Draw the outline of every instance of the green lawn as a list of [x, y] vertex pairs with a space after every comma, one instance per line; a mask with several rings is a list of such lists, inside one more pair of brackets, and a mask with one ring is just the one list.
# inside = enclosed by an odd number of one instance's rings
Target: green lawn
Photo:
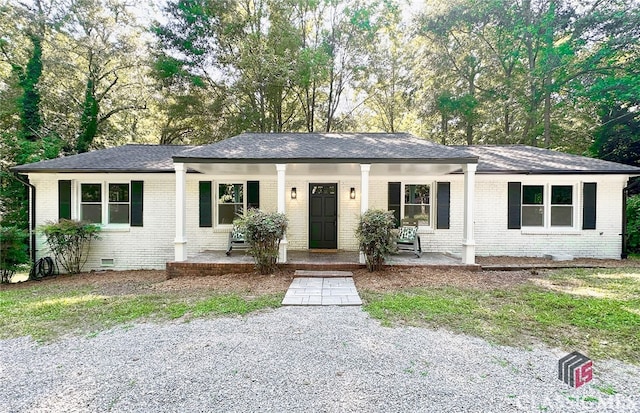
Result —
[[539, 341], [568, 351], [579, 350], [596, 359], [613, 358], [640, 364], [640, 269], [630, 269], [586, 270], [564, 270], [517, 287], [493, 289], [465, 289], [450, 287], [438, 287], [407, 290], [383, 293], [375, 292], [360, 292], [365, 301], [365, 310], [385, 324], [392, 325], [399, 323], [440, 327], [485, 338], [500, 344], [527, 346]]
[[64, 334], [92, 334], [114, 326], [139, 321], [155, 321], [175, 319], [183, 317], [187, 319], [211, 315], [235, 314], [240, 315], [261, 309], [279, 307], [282, 300], [283, 294], [271, 294], [248, 298], [235, 294], [198, 293], [182, 294], [173, 293], [110, 295], [99, 292], [96, 288], [89, 287], [65, 288], [48, 286], [44, 284], [36, 284], [26, 288], [0, 290], [0, 339], [12, 338], [22, 336], [32, 336], [35, 340], [44, 341], [54, 339]]

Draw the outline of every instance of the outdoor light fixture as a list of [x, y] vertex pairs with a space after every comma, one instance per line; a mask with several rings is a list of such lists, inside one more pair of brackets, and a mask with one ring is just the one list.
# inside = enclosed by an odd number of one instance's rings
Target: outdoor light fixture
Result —
[[351, 187], [350, 190], [350, 199], [355, 199], [356, 197], [356, 191], [354, 187]]
[[291, 199], [297, 199], [297, 191], [296, 187], [292, 187], [291, 192]]

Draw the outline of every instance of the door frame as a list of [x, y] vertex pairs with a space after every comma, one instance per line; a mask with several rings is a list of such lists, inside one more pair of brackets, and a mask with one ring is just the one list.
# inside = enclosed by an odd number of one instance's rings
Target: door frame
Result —
[[[339, 182], [309, 182], [308, 185], [309, 197], [308, 195], [307, 213], [307, 217], [308, 223], [307, 227], [308, 231], [307, 238], [307, 246], [309, 250], [321, 250], [325, 249], [330, 250], [338, 250], [339, 238], [338, 233], [339, 219]], [[312, 232], [311, 227], [311, 208], [312, 188], [315, 185], [335, 185], [335, 212], [336, 210], [335, 219], [335, 248], [317, 247], [311, 247], [311, 236]]]

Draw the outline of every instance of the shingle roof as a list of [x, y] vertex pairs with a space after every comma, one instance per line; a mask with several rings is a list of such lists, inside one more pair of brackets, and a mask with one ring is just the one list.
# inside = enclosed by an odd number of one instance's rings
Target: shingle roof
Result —
[[480, 145], [478, 146], [455, 146], [459, 149], [479, 158], [478, 167], [478, 173], [505, 173], [558, 174], [568, 173], [575, 174], [587, 174], [591, 173], [600, 174], [623, 174], [640, 175], [640, 168], [628, 165], [540, 148], [522, 145]]
[[17, 172], [126, 172], [174, 172], [172, 156], [177, 154], [192, 146], [166, 145], [147, 145], [131, 144], [122, 146], [100, 150], [23, 165], [11, 169]]
[[179, 162], [261, 162], [285, 160], [289, 162], [396, 162], [471, 163], [477, 162], [476, 156], [452, 147], [445, 146], [405, 133], [244, 133], [223, 141], [186, 150], [174, 157]]
[[36, 172], [174, 172], [173, 159], [188, 162], [264, 162], [273, 161], [294, 162], [404, 162], [462, 163], [478, 161], [478, 173], [549, 174], [613, 174], [640, 175], [640, 168], [622, 164], [523, 145], [444, 146], [405, 134], [260, 134], [245, 133], [218, 143], [196, 147], [171, 145], [127, 145], [24, 165], [17, 166], [11, 169], [19, 173]]

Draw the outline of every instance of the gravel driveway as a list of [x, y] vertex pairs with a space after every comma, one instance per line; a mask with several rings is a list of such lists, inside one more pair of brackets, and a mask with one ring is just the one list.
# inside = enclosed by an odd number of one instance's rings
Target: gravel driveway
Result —
[[595, 362], [595, 380], [579, 389], [572, 389], [557, 379], [556, 362], [565, 353], [544, 348], [525, 350], [492, 345], [482, 340], [443, 331], [407, 327], [385, 328], [357, 307], [284, 307], [276, 310], [244, 317], [195, 320], [187, 323], [138, 324], [101, 333], [94, 337], [71, 337], [40, 346], [25, 338], [0, 341], [0, 411], [5, 412], [254, 412], [587, 412], [640, 412], [640, 367], [616, 362]]

